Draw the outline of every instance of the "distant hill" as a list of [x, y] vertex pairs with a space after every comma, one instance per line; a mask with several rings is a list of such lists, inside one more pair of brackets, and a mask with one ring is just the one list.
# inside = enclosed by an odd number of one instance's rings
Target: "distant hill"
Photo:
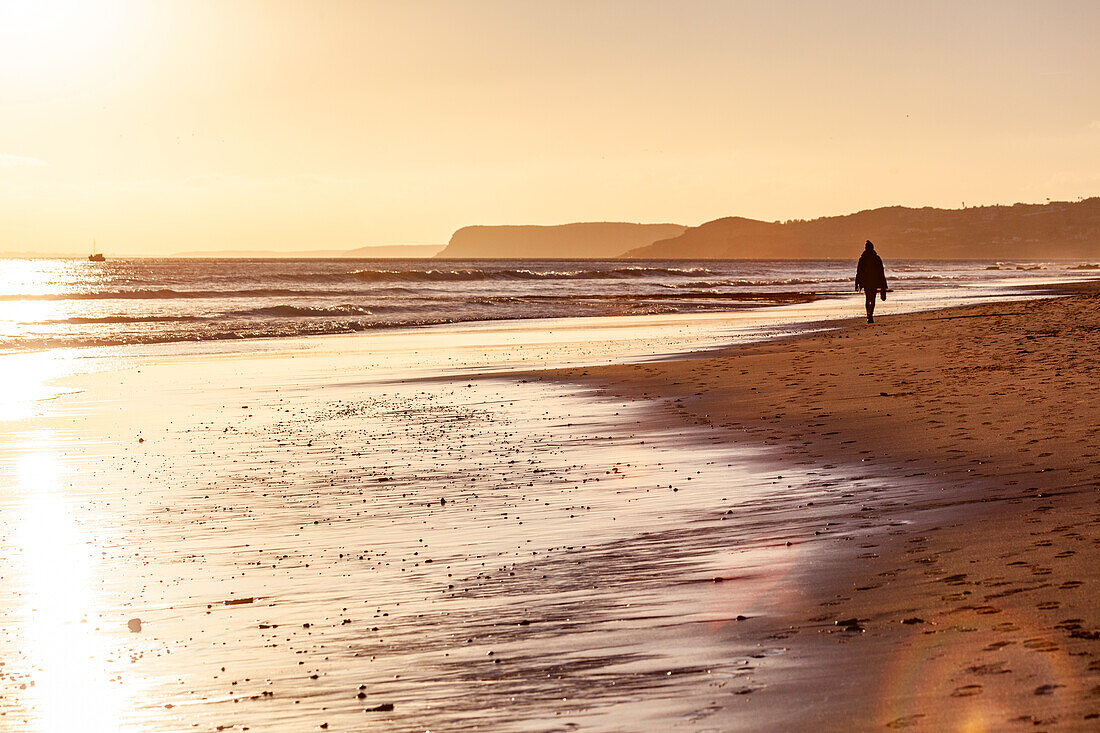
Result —
[[687, 227], [674, 224], [644, 224], [613, 222], [587, 222], [550, 226], [521, 225], [503, 226], [469, 226], [456, 230], [446, 247], [436, 257], [449, 258], [614, 258], [628, 250], [680, 235]]
[[736, 217], [722, 218], [686, 230], [682, 234], [627, 251], [624, 258], [681, 259], [764, 258], [850, 258], [858, 255], [867, 239], [872, 240], [881, 254], [888, 258], [965, 258], [988, 259], [1023, 258], [1100, 258], [1100, 197], [1080, 201], [953, 209], [890, 207], [863, 211], [848, 215], [782, 222], [768, 222]]
[[366, 246], [350, 250], [300, 250], [296, 251], [250, 250], [191, 251], [178, 253], [170, 256], [185, 258], [386, 258], [396, 259], [432, 257], [442, 249], [443, 245], [378, 245], [376, 246]]
[[366, 246], [344, 252], [341, 256], [351, 258], [394, 258], [398, 259], [409, 258], [427, 258], [435, 256], [443, 249], [445, 245], [386, 245]]

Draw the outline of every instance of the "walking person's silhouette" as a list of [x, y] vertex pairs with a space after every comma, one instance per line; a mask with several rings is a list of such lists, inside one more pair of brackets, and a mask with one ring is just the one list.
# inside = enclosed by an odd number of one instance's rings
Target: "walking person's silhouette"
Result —
[[882, 260], [875, 251], [873, 243], [867, 239], [864, 252], [859, 259], [855, 281], [855, 291], [864, 290], [866, 295], [866, 310], [868, 323], [874, 323], [873, 317], [876, 293], [880, 294], [882, 301], [886, 300], [887, 283]]

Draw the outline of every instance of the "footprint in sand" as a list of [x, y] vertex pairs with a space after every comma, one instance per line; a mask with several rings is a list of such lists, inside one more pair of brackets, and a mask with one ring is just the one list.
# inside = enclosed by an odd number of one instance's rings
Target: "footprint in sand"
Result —
[[1034, 638], [1023, 641], [1023, 643], [1026, 648], [1042, 652], [1050, 652], [1057, 651], [1059, 647], [1057, 644], [1049, 640], [1040, 638]]
[[885, 727], [892, 729], [899, 729], [913, 726], [918, 724], [922, 718], [926, 717], [925, 714], [915, 714], [899, 717], [885, 724]]
[[966, 685], [956, 688], [951, 694], [952, 697], [965, 697], [974, 696], [982, 693], [983, 689], [981, 685], [971, 684], [973, 685]]

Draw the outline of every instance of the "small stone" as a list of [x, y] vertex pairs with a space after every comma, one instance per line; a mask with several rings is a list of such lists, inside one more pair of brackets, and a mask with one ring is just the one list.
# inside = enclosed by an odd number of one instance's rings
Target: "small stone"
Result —
[[136, 633], [141, 631], [142, 627], [142, 622], [140, 618], [131, 618], [127, 623], [128, 628], [131, 632]]

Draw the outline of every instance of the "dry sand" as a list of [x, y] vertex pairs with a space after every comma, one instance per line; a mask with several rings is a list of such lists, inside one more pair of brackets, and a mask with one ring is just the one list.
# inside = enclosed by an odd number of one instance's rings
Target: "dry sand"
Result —
[[792, 536], [794, 544], [817, 541], [825, 550], [796, 570], [793, 596], [784, 610], [738, 625], [730, 638], [785, 647], [783, 662], [763, 667], [703, 727], [715, 729], [1095, 729], [1100, 727], [1100, 510], [1096, 498], [1100, 482], [1100, 297], [1084, 285], [1071, 297], [977, 306], [895, 317], [883, 314], [873, 327], [855, 321], [826, 334], [771, 342], [661, 363], [553, 371], [543, 377], [578, 382], [619, 398], [659, 398], [690, 424], [705, 426], [725, 439], [774, 445], [779, 464], [836, 473], [818, 532]]

